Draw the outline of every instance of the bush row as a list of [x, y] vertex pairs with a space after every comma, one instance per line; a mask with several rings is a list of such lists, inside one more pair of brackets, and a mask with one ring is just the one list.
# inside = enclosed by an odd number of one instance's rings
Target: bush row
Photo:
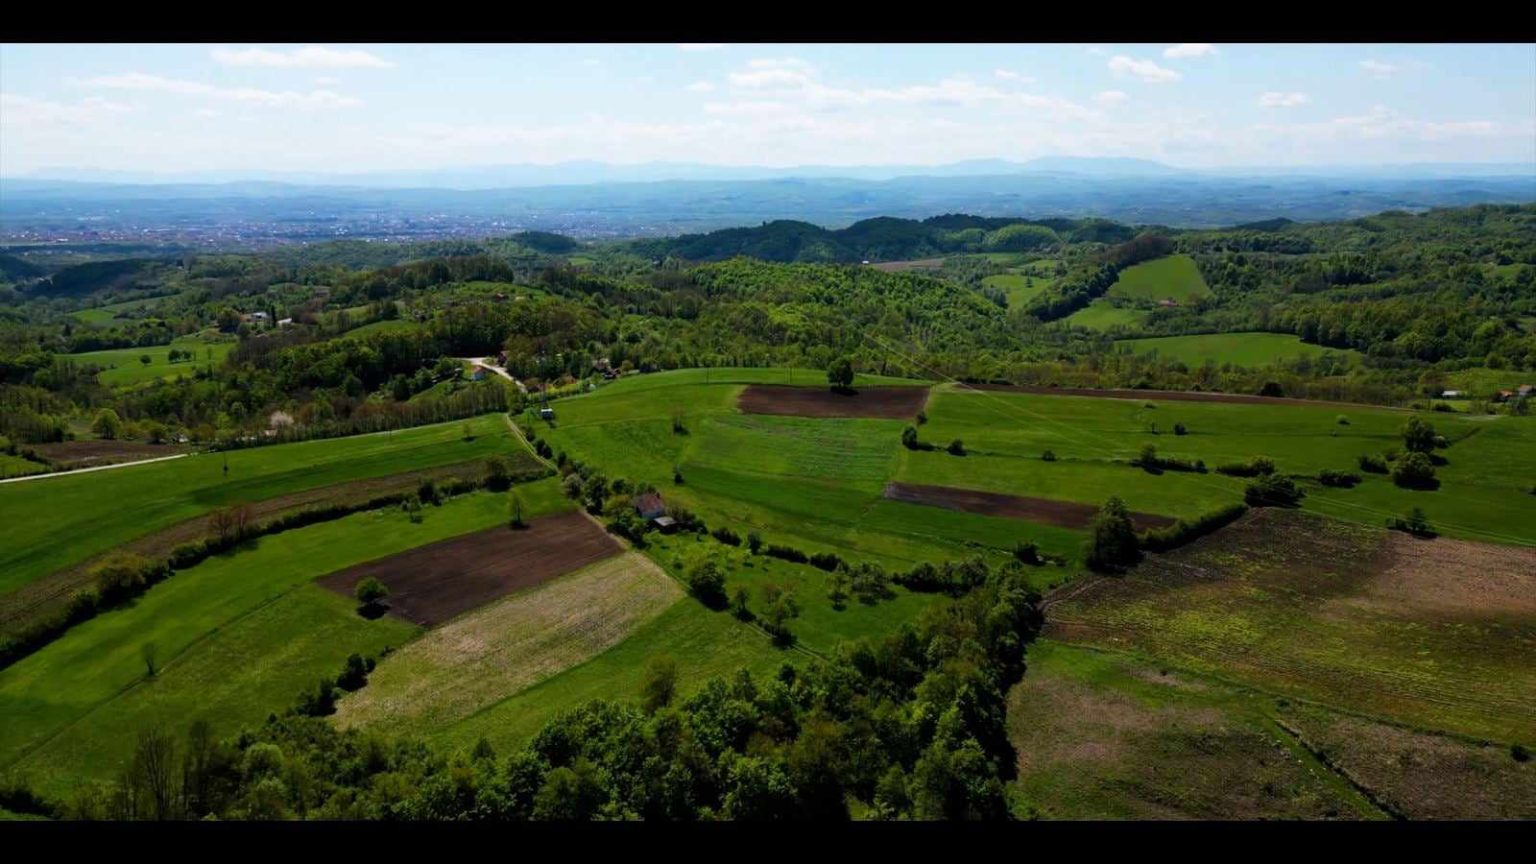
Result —
[[1180, 519], [1170, 526], [1148, 530], [1138, 535], [1138, 543], [1145, 551], [1166, 552], [1213, 532], [1233, 522], [1249, 509], [1246, 504], [1234, 504], [1200, 516], [1191, 522]]

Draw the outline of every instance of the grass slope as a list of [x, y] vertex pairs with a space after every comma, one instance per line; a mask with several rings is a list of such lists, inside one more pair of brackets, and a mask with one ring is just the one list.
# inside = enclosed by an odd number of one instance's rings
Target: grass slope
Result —
[[[64, 355], [66, 359], [79, 364], [93, 364], [104, 368], [98, 377], [102, 384], [111, 387], [127, 387], [181, 375], [191, 376], [197, 367], [220, 364], [235, 345], [235, 341], [208, 341], [190, 337], [182, 337], [166, 345], [119, 349]], [[169, 352], [173, 349], [193, 352], [195, 356], [192, 361], [169, 362]], [[142, 362], [144, 355], [151, 358], [149, 365]]]
[[1194, 260], [1186, 255], [1172, 255], [1125, 268], [1108, 292], [1110, 297], [1129, 299], [1152, 300], [1172, 299], [1182, 303], [1189, 299], [1212, 296], [1212, 292], [1201, 276]]
[[464, 420], [389, 433], [322, 440], [228, 452], [229, 475], [223, 474], [224, 454], [202, 454], [171, 461], [71, 476], [67, 475], [0, 486], [0, 559], [0, 593], [161, 528], [232, 503], [253, 501], [340, 482], [462, 462], [517, 447], [501, 415], [486, 415], [469, 421], [475, 439], [463, 441]]
[[[504, 494], [472, 493], [426, 509], [424, 521], [413, 524], [398, 510], [372, 511], [259, 539], [250, 547], [179, 572], [128, 607], [96, 617], [0, 673], [0, 713], [8, 719], [0, 733], [0, 772], [23, 775], [47, 794], [62, 795], [79, 779], [106, 779], [132, 750], [135, 731], [159, 723], [179, 734], [190, 722], [206, 718], [222, 736], [288, 707], [323, 675], [335, 675], [350, 652], [369, 654], [406, 642], [419, 628], [389, 616], [368, 622], [355, 614], [353, 602], [311, 583], [318, 575], [506, 521], [507, 506]], [[554, 479], [518, 487], [528, 518], [570, 507], [558, 494]], [[141, 647], [153, 642], [161, 669], [153, 679], [146, 678]]]

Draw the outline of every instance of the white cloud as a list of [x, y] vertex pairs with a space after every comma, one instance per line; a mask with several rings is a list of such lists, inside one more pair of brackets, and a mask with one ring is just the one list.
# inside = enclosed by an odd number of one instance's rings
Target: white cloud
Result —
[[1132, 74], [1146, 83], [1167, 83], [1180, 80], [1182, 76], [1179, 72], [1158, 66], [1154, 61], [1137, 59], [1122, 55], [1117, 55], [1108, 62], [1108, 68], [1118, 75]]
[[1270, 91], [1262, 94], [1257, 102], [1260, 107], [1278, 107], [1285, 108], [1294, 107], [1305, 104], [1310, 101], [1307, 94], [1299, 92], [1284, 92]]
[[1128, 99], [1128, 95], [1122, 91], [1114, 90], [1107, 90], [1099, 93], [1095, 96], [1095, 100], [1101, 105], [1108, 107], [1124, 103]]
[[1030, 84], [1034, 83], [1036, 79], [1011, 70], [1000, 68], [994, 69], [994, 76], [1001, 80], [1014, 81], [1023, 84]]
[[682, 51], [689, 52], [699, 52], [719, 50], [727, 47], [727, 43], [678, 43], [677, 48]]
[[322, 87], [333, 87], [340, 83], [338, 78], [330, 76], [319, 76], [314, 79], [315, 85]]
[[9, 93], [0, 93], [0, 124], [19, 126], [62, 124], [83, 125], [109, 120], [134, 110], [133, 106], [96, 97], [91, 97], [72, 103], [59, 102]]
[[1164, 50], [1163, 57], [1172, 59], [1189, 58], [1204, 56], [1216, 53], [1214, 46], [1208, 43], [1182, 43], [1170, 47]]
[[733, 86], [745, 89], [765, 89], [803, 86], [810, 83], [814, 75], [813, 69], [806, 61], [795, 58], [772, 59], [766, 58], [759, 58], [748, 61], [747, 70], [730, 73], [729, 80]]
[[1098, 44], [1087, 46], [1085, 50], [1091, 55], [1100, 56], [1108, 56], [1109, 50], [1106, 45]]
[[308, 92], [263, 90], [254, 88], [224, 88], [203, 82], [174, 79], [146, 73], [125, 73], [116, 75], [100, 76], [73, 82], [90, 87], [149, 92], [160, 92], [200, 96], [222, 100], [278, 108], [288, 107], [311, 108], [351, 107], [361, 104], [360, 100], [325, 89], [312, 90]]
[[715, 85], [707, 81], [701, 80], [687, 85], [686, 90], [690, 92], [711, 92], [715, 89]]
[[1396, 65], [1375, 60], [1364, 60], [1359, 62], [1359, 67], [1364, 71], [1379, 79], [1384, 79], [1389, 77], [1399, 70]]
[[310, 45], [302, 48], [285, 51], [275, 51], [259, 48], [241, 49], [215, 48], [210, 53], [213, 59], [220, 64], [229, 66], [314, 69], [319, 68], [333, 69], [346, 68], [391, 68], [393, 64], [369, 52], [355, 49], [333, 49], [320, 46]]

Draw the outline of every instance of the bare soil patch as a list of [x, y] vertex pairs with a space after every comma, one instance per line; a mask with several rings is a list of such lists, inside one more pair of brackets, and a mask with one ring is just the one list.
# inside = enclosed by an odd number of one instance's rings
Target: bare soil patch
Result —
[[1440, 617], [1536, 619], [1536, 548], [1505, 546], [1442, 538], [1424, 541], [1399, 533], [1389, 534], [1381, 551], [1376, 574], [1354, 602], [1384, 611], [1418, 613]]
[[611, 648], [684, 596], [681, 587], [643, 554], [631, 551], [605, 560], [531, 590], [518, 592], [433, 629], [389, 656], [372, 677], [367, 687], [341, 701], [337, 719], [343, 727], [362, 726], [440, 730]]
[[[177, 545], [202, 540], [210, 534], [208, 516], [204, 515], [138, 538], [112, 550], [28, 584], [0, 598], [0, 632], [12, 632], [63, 606], [74, 592], [91, 584], [91, 568], [115, 553], [128, 552], [154, 559], [168, 557]], [[321, 505], [362, 503], [372, 498], [415, 490], [427, 478], [441, 483], [453, 479], [479, 480], [484, 474], [483, 459], [468, 462], [331, 485], [250, 503], [255, 523], [268, 521], [282, 514]]]
[[829, 388], [798, 387], [782, 385], [748, 385], [739, 396], [738, 406], [743, 413], [828, 418], [864, 418], [907, 419], [915, 416], [927, 404], [928, 388], [915, 386], [864, 387], [845, 392], [834, 391]]
[[390, 613], [423, 626], [433, 626], [517, 590], [531, 587], [620, 552], [621, 545], [582, 513], [575, 512], [533, 520], [524, 531], [500, 526], [439, 542], [333, 573], [318, 580], [321, 585], [350, 597], [357, 583], [365, 578], [375, 577], [388, 588]]
[[[1011, 495], [950, 487], [892, 482], [885, 487], [883, 495], [886, 499], [985, 515], [1019, 519], [1066, 528], [1079, 529], [1087, 527], [1099, 508], [1093, 505], [1050, 499]], [[1132, 512], [1132, 522], [1138, 530], [1172, 525], [1176, 519], [1162, 515]]]
[[1075, 396], [1112, 399], [1211, 402], [1235, 404], [1276, 405], [1340, 406], [1395, 410], [1388, 406], [1325, 400], [1262, 396], [1245, 394], [1204, 391], [1175, 391], [1144, 389], [1110, 389], [982, 383], [957, 384], [960, 389], [1044, 395]]
[[189, 452], [191, 448], [185, 445], [165, 444], [150, 444], [141, 442], [106, 440], [78, 440], [71, 441], [29, 445], [35, 452], [63, 470], [69, 470], [163, 457]]

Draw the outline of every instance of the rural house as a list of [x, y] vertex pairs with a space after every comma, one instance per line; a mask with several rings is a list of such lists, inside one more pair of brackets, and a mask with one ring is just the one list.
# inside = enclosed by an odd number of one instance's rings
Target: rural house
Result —
[[539, 418], [545, 420], [553, 420], [555, 417], [555, 413], [553, 409], [546, 406], [539, 410]]
[[652, 491], [637, 496], [635, 500], [635, 506], [642, 519], [649, 520], [664, 518], [666, 514], [665, 504], [659, 493]]

